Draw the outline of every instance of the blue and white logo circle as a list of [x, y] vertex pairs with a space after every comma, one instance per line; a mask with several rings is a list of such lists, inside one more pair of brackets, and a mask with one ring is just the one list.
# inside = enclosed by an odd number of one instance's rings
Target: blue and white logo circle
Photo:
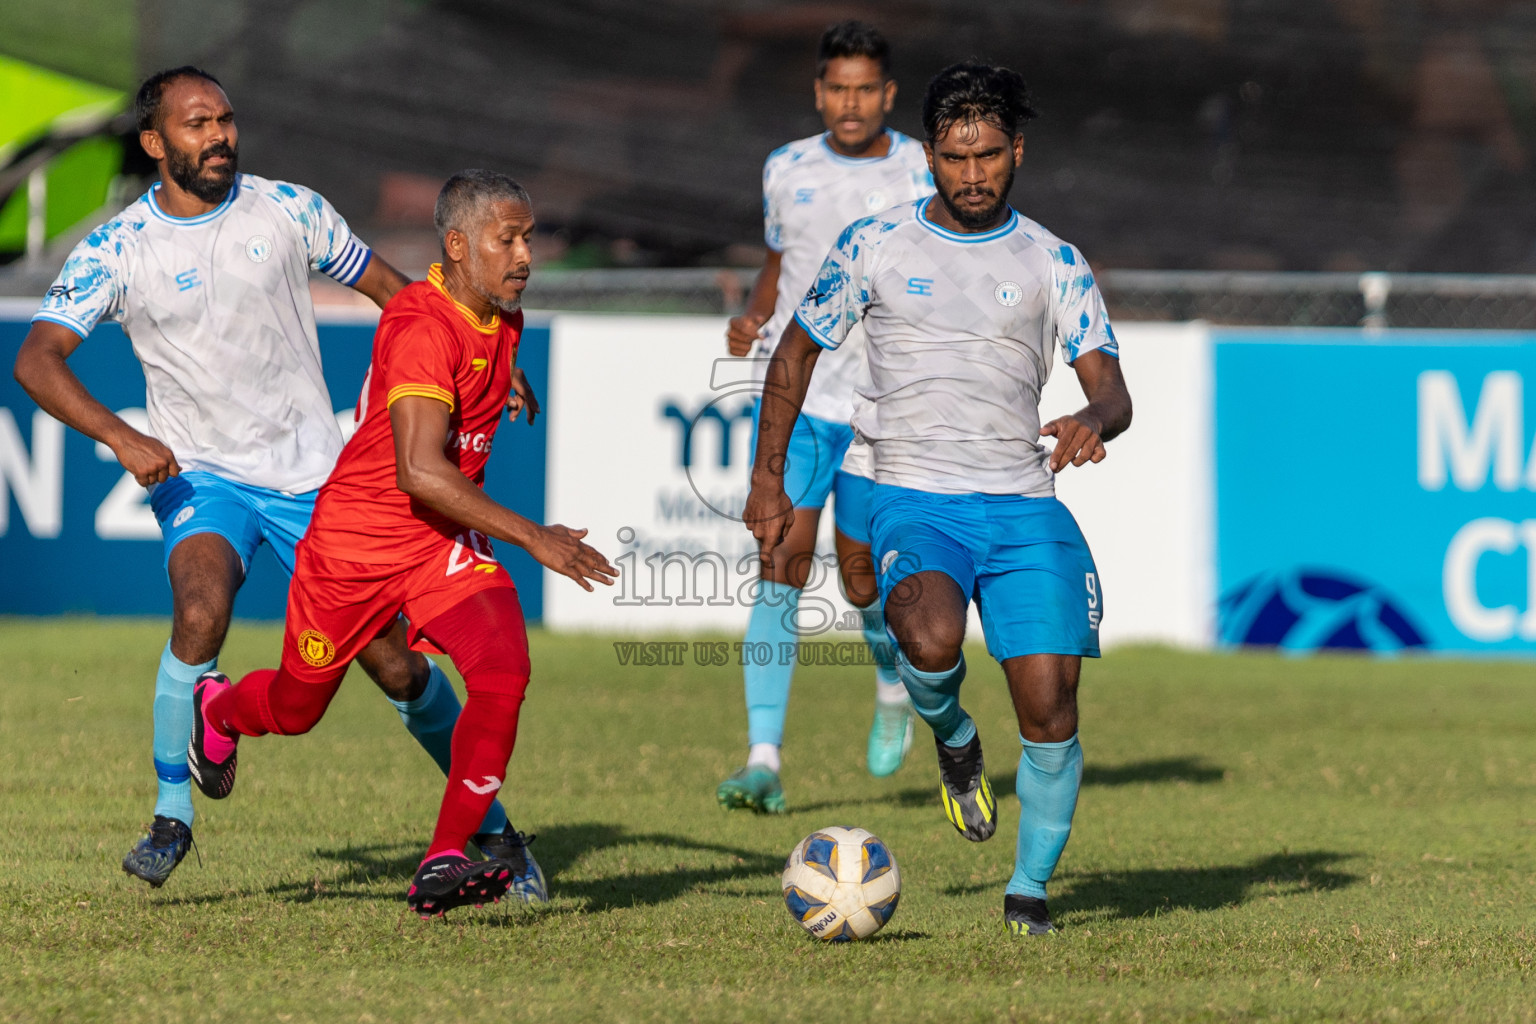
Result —
[[877, 188], [865, 192], [863, 199], [866, 211], [873, 213], [885, 209], [891, 205], [885, 192], [881, 189]]
[[1005, 307], [1012, 307], [1018, 305], [1023, 299], [1023, 289], [1018, 283], [1011, 281], [1004, 281], [997, 286], [994, 292], [994, 297], [999, 304]]
[[260, 264], [266, 262], [271, 256], [273, 252], [273, 243], [269, 238], [263, 235], [255, 235], [245, 243], [245, 251], [248, 258], [254, 263]]
[[187, 506], [177, 513], [172, 522], [172, 528], [179, 527], [189, 520], [195, 514], [195, 507], [191, 506]]

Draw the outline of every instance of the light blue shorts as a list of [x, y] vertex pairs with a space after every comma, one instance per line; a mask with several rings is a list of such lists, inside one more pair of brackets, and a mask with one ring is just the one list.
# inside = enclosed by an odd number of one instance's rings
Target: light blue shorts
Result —
[[932, 493], [888, 485], [874, 485], [871, 503], [872, 550], [879, 566], [879, 587], [886, 602], [899, 581], [919, 571], [938, 571], [948, 575], [979, 608], [988, 651], [998, 661], [1033, 653], [1099, 657], [1098, 631], [1104, 605], [1096, 568], [1084, 537], [1068, 509], [1054, 497], [1036, 498], [1006, 495]]
[[295, 546], [307, 530], [319, 490], [292, 496], [276, 491], [233, 482], [206, 471], [192, 469], [153, 487], [149, 501], [162, 530], [166, 566], [173, 548], [187, 537], [201, 533], [216, 533], [232, 544], [247, 574], [256, 551], [263, 541], [270, 545], [285, 574], [292, 577]]
[[[851, 539], [860, 543], [869, 544], [869, 500], [874, 484], [867, 478], [843, 471], [840, 467], [855, 435], [851, 426], [801, 414], [797, 419], [790, 440], [785, 467], [784, 488], [795, 508], [822, 509], [831, 496], [836, 528]], [[759, 404], [754, 405], [751, 449], [755, 454]]]

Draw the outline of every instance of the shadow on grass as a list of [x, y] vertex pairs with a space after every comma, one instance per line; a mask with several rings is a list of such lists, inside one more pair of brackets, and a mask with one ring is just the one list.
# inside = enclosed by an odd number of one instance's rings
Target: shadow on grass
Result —
[[[1177, 909], [1207, 911], [1229, 908], [1257, 898], [1290, 896], [1309, 891], [1341, 889], [1359, 882], [1360, 876], [1335, 869], [1336, 865], [1359, 855], [1332, 851], [1292, 851], [1257, 858], [1246, 863], [1198, 868], [1149, 869], [1103, 873], [1064, 873], [1057, 876], [1051, 907], [1072, 917], [1105, 918], [1129, 918], [1151, 916]], [[946, 890], [952, 895], [969, 894], [994, 888], [997, 883], [959, 885]]]
[[[659, 833], [632, 833], [617, 825], [591, 823], [550, 827], [540, 832], [531, 849], [544, 872], [553, 898], [581, 900], [580, 908], [556, 908], [555, 912], [588, 912], [657, 904], [674, 900], [701, 887], [747, 879], [777, 878], [783, 867], [782, 856]], [[417, 842], [397, 842], [314, 850], [316, 857], [339, 864], [340, 870], [323, 877], [318, 873], [309, 881], [287, 882], [256, 889], [167, 899], [168, 904], [209, 904], [254, 895], [267, 895], [290, 902], [305, 903], [327, 900], [380, 900], [380, 885], [399, 891], [393, 898], [403, 898], [420, 860], [421, 848]], [[676, 865], [671, 868], [568, 881], [560, 878], [581, 858], [604, 849], [622, 846], [657, 847], [691, 854], [706, 853], [728, 862], [705, 866]], [[476, 919], [476, 923], [497, 926], [503, 923], [492, 919]]]
[[[1210, 784], [1222, 781], [1226, 770], [1196, 757], [1177, 757], [1132, 762], [1116, 765], [1085, 765], [1082, 786], [1087, 787], [1113, 787], [1137, 784], [1166, 783]], [[801, 805], [791, 803], [790, 812], [798, 814], [876, 804], [910, 808], [940, 805], [936, 776], [933, 787], [909, 788], [882, 795], [827, 801]], [[1014, 793], [1016, 773], [1004, 775], [988, 774], [994, 792], [1001, 795]]]
[[[1115, 787], [1140, 783], [1154, 783], [1181, 782], [1197, 784], [1211, 784], [1224, 779], [1225, 770], [1198, 757], [1176, 757], [1133, 762], [1117, 765], [1084, 765], [1083, 786]], [[1009, 789], [1013, 785], [1009, 779]]]

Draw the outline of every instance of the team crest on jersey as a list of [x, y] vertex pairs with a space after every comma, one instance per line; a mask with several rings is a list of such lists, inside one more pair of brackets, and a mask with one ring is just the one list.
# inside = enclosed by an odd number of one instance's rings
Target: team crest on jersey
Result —
[[1004, 281], [997, 286], [994, 292], [994, 297], [999, 304], [1005, 307], [1017, 306], [1023, 299], [1023, 289], [1018, 283], [1011, 281]]
[[885, 209], [891, 205], [884, 190], [877, 188], [868, 191], [864, 194], [863, 201], [867, 212], [872, 213]]
[[245, 251], [248, 258], [254, 263], [260, 264], [266, 262], [271, 256], [273, 252], [273, 243], [269, 238], [263, 235], [255, 235], [248, 240], [245, 245]]
[[335, 656], [335, 647], [331, 640], [318, 631], [311, 629], [300, 633], [297, 643], [299, 654], [306, 663], [313, 667], [323, 667], [331, 662]]

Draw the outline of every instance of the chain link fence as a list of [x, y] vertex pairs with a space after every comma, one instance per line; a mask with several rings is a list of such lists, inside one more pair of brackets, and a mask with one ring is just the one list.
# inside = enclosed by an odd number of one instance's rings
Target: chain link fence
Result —
[[[1299, 273], [1114, 270], [1101, 273], [1098, 279], [1113, 321], [1202, 321], [1233, 326], [1428, 328], [1504, 330], [1536, 330], [1536, 275], [1506, 275]], [[758, 271], [740, 268], [661, 269], [538, 270], [530, 281], [524, 304], [533, 310], [665, 314], [731, 314], [741, 310]], [[58, 269], [54, 266], [0, 268], [0, 295], [40, 297]]]
[[[1536, 276], [1355, 273], [1278, 273], [1120, 270], [1103, 272], [1098, 279], [1113, 319], [1129, 321], [1203, 321], [1225, 325], [1310, 327], [1378, 327], [1536, 330]], [[756, 276], [755, 269], [617, 269], [538, 272], [530, 283], [526, 300], [529, 308], [577, 311], [721, 314], [739, 312]]]

